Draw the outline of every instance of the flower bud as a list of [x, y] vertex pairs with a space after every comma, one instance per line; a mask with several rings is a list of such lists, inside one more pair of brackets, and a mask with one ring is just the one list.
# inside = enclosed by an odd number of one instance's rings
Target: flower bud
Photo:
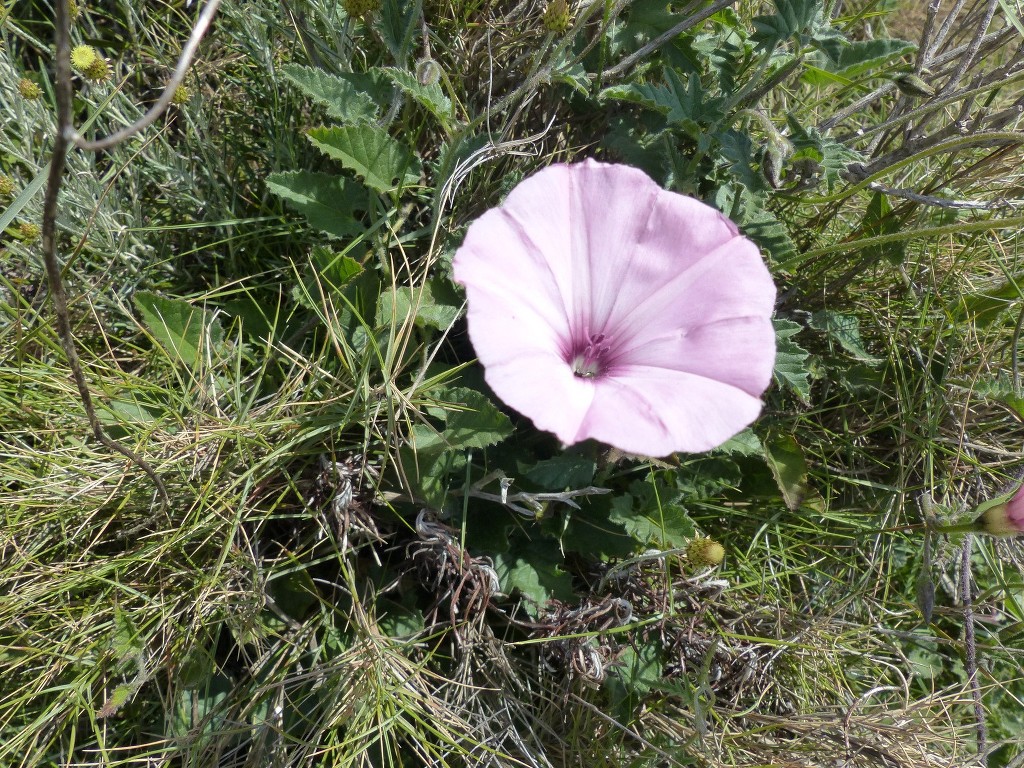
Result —
[[724, 547], [716, 541], [707, 537], [699, 537], [690, 542], [686, 549], [687, 559], [696, 567], [713, 567], [719, 565], [723, 561], [725, 553]]
[[19, 82], [17, 88], [20, 95], [25, 99], [31, 101], [40, 99], [42, 95], [42, 90], [39, 85], [27, 78], [22, 78]]
[[377, 10], [380, 6], [380, 0], [343, 0], [342, 5], [347, 14], [351, 17], [363, 17]]
[[95, 59], [83, 70], [82, 74], [90, 81], [94, 83], [99, 83], [108, 80], [111, 76], [111, 69], [108, 61], [101, 56], [97, 55]]
[[72, 50], [70, 59], [72, 68], [78, 72], [83, 73], [91, 67], [99, 56], [96, 49], [88, 45], [79, 45]]
[[171, 99], [171, 103], [179, 106], [187, 103], [191, 99], [191, 94], [188, 88], [183, 85], [179, 85], [174, 91]]
[[935, 95], [935, 90], [919, 77], [909, 73], [899, 75], [894, 78], [894, 82], [901, 93], [907, 96], [922, 98], [927, 98]]
[[10, 177], [5, 174], [0, 174], [0, 197], [4, 197], [4, 198], [12, 196], [15, 190], [15, 183]]
[[1014, 536], [1024, 533], [1024, 484], [1013, 493], [999, 497], [979, 507], [980, 516], [976, 519], [977, 524], [982, 531], [996, 536]]
[[17, 229], [17, 235], [24, 243], [29, 244], [33, 243], [40, 237], [41, 229], [39, 225], [33, 222], [19, 222]]
[[570, 26], [571, 22], [571, 18], [567, 0], [549, 0], [541, 19], [543, 26], [550, 32], [557, 34], [564, 34]]

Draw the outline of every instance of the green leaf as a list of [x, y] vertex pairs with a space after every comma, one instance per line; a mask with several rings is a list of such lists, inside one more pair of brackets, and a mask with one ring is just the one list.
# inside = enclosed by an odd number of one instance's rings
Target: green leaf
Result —
[[360, 176], [371, 189], [383, 193], [418, 183], [421, 172], [420, 161], [409, 148], [397, 141], [376, 125], [358, 124], [349, 126], [311, 129], [308, 134], [312, 143], [323, 152]]
[[298, 621], [302, 620], [310, 608], [317, 603], [317, 589], [306, 567], [301, 563], [293, 559], [285, 559], [283, 564], [268, 576], [265, 589], [280, 610], [293, 620]]
[[761, 15], [753, 18], [754, 33], [750, 37], [761, 49], [772, 49], [806, 29], [816, 18], [821, 10], [821, 0], [775, 0], [776, 13], [771, 15]]
[[620, 723], [630, 723], [642, 697], [658, 686], [662, 679], [663, 673], [660, 650], [656, 643], [651, 642], [640, 645], [639, 649], [628, 644], [619, 655], [616, 665], [611, 668], [611, 673], [606, 684], [609, 690], [613, 710]]
[[982, 327], [988, 327], [998, 320], [1004, 311], [1008, 309], [1024, 296], [1024, 272], [1009, 276], [1005, 282], [976, 293], [966, 295], [963, 300], [962, 310], [960, 316]]
[[464, 407], [459, 410], [448, 410], [446, 417], [446, 427], [443, 434], [445, 440], [450, 447], [462, 449], [471, 448], [484, 448], [501, 442], [512, 434], [513, 428], [510, 419], [496, 407], [488, 398], [478, 391], [464, 387], [444, 387], [437, 394], [437, 398]]
[[420, 287], [414, 288], [405, 286], [386, 290], [381, 293], [375, 319], [377, 327], [389, 327], [393, 323], [401, 324], [411, 315], [419, 327], [432, 327], [442, 331], [449, 328], [458, 316], [461, 308], [461, 301], [447, 281], [438, 278], [429, 280]]
[[213, 358], [218, 358], [223, 341], [223, 330], [214, 312], [193, 305], [185, 300], [164, 298], [151, 292], [141, 291], [134, 295], [134, 302], [140, 313], [142, 320], [156, 341], [167, 353], [168, 357], [193, 369], [204, 363], [209, 352], [216, 352]]
[[866, 363], [876, 364], [881, 361], [867, 352], [862, 343], [859, 332], [859, 319], [851, 315], [842, 314], [828, 310], [822, 310], [812, 314], [808, 323], [809, 327], [825, 333], [856, 359]]
[[692, 75], [682, 77], [671, 66], [664, 69], [665, 84], [631, 84], [606, 88], [600, 94], [600, 98], [633, 102], [664, 115], [669, 125], [677, 125], [695, 140], [705, 133], [705, 128], [715, 126], [723, 117], [721, 97], [706, 99], [699, 77]]
[[347, 122], [367, 122], [376, 120], [378, 111], [377, 102], [374, 98], [359, 87], [351, 74], [331, 74], [320, 70], [294, 64], [283, 66], [282, 71], [286, 78], [301, 89], [304, 93], [325, 106], [329, 115]]
[[450, 126], [454, 116], [452, 102], [437, 82], [426, 85], [419, 82], [413, 73], [400, 69], [388, 67], [375, 70], [388, 78], [404, 92], [424, 107], [435, 116], [446, 129]]
[[270, 191], [285, 199], [289, 206], [305, 216], [311, 225], [331, 237], [341, 239], [349, 239], [364, 232], [364, 226], [357, 220], [355, 211], [367, 209], [366, 192], [354, 182], [339, 176], [301, 171], [270, 174], [265, 181]]
[[[861, 226], [863, 237], [869, 238], [881, 235], [896, 234], [904, 228], [902, 222], [893, 212], [891, 204], [887, 196], [879, 192], [875, 192], [866, 210]], [[873, 246], [863, 249], [863, 256], [876, 260], [884, 259], [895, 266], [903, 264], [906, 259], [906, 243], [898, 241], [883, 245]]]
[[807, 366], [809, 354], [794, 341], [793, 337], [804, 328], [797, 323], [784, 319], [774, 318], [773, 323], [775, 328], [777, 348], [774, 376], [779, 383], [792, 391], [804, 402], [808, 402], [810, 394], [810, 372]]
[[749, 136], [736, 130], [730, 129], [718, 135], [722, 157], [729, 161], [731, 172], [738, 182], [751, 192], [760, 193], [766, 192], [768, 188], [765, 178], [755, 167], [753, 144]]
[[994, 379], [986, 379], [963, 383], [965, 390], [972, 390], [975, 395], [982, 397], [991, 402], [997, 403], [1006, 407], [1016, 414], [1017, 418], [1024, 419], [1024, 391], [1015, 390], [1013, 383], [1003, 374]]
[[612, 500], [609, 520], [620, 525], [642, 546], [659, 546], [663, 548], [675, 548], [684, 546], [696, 533], [695, 526], [683, 507], [667, 500], [668, 493], [655, 494], [654, 489], [649, 483], [633, 482], [629, 493]]
[[807, 490], [807, 466], [803, 451], [793, 437], [789, 434], [776, 436], [765, 442], [765, 457], [783, 497], [786, 506], [791, 510], [798, 509]]
[[519, 593], [530, 601], [526, 606], [532, 615], [536, 615], [536, 609], [543, 606], [552, 599], [571, 600], [574, 594], [570, 575], [561, 568], [563, 558], [554, 542], [547, 539], [540, 539], [516, 548], [513, 552], [498, 553], [493, 560], [503, 591], [508, 594]]
[[843, 49], [836, 64], [832, 68], [833, 72], [847, 78], [852, 79], [866, 72], [873, 70], [894, 59], [916, 51], [917, 47], [914, 43], [899, 39], [882, 38], [877, 39], [853, 41]]
[[714, 453], [721, 453], [742, 456], [760, 456], [764, 454], [764, 449], [760, 439], [751, 429], [747, 428], [731, 438], [714, 450]]
[[571, 488], [581, 488], [589, 486], [592, 482], [597, 468], [596, 462], [592, 460], [581, 456], [569, 454], [563, 454], [552, 458], [543, 460], [522, 471], [525, 478], [542, 489], [559, 492]]
[[342, 288], [364, 271], [363, 267], [352, 257], [338, 253], [329, 248], [321, 246], [314, 246], [311, 255], [311, 260], [320, 278], [324, 280], [334, 289]]

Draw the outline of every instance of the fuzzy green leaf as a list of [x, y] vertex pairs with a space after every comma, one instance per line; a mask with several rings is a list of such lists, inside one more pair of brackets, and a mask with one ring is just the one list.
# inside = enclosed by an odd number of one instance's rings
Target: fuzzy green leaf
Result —
[[134, 301], [144, 323], [156, 341], [166, 352], [168, 357], [193, 369], [202, 364], [211, 351], [218, 353], [223, 342], [223, 330], [214, 312], [201, 307], [196, 307], [186, 300], [165, 298], [150, 292], [141, 291], [135, 294]]
[[612, 499], [609, 521], [623, 526], [628, 533], [642, 546], [660, 546], [664, 548], [672, 548], [684, 546], [695, 534], [695, 525], [682, 506], [667, 501], [662, 497], [660, 503], [651, 486], [645, 483], [632, 483], [631, 493]]
[[412, 314], [417, 325], [444, 330], [451, 326], [459, 314], [461, 303], [447, 281], [436, 279], [428, 281], [419, 287], [415, 288], [405, 286], [387, 290], [381, 293], [376, 316], [377, 327], [388, 327], [393, 323], [401, 324]]
[[778, 382], [795, 393], [804, 403], [810, 399], [810, 372], [807, 365], [809, 353], [798, 345], [792, 338], [804, 328], [797, 323], [784, 319], [774, 318], [773, 323], [775, 328], [777, 347], [774, 375]]
[[809, 320], [809, 327], [825, 333], [856, 359], [866, 363], [876, 364], [881, 361], [866, 351], [861, 340], [859, 330], [859, 319], [855, 316], [843, 314], [827, 310], [822, 310], [812, 314]]
[[786, 505], [791, 510], [798, 509], [807, 491], [807, 466], [803, 451], [793, 437], [789, 434], [776, 436], [765, 442], [765, 456]]
[[444, 92], [438, 82], [425, 85], [419, 82], [413, 73], [396, 68], [389, 67], [376, 70], [388, 78], [404, 92], [428, 110], [447, 128], [453, 119], [453, 108], [451, 100]]
[[367, 207], [366, 194], [357, 183], [336, 175], [300, 171], [270, 174], [266, 180], [268, 190], [285, 199], [289, 206], [305, 216], [311, 226], [334, 238], [349, 239], [362, 233], [365, 227], [356, 219], [356, 210], [363, 210]]
[[580, 488], [590, 485], [596, 472], [597, 465], [593, 460], [580, 456], [564, 454], [548, 459], [542, 460], [522, 472], [528, 480], [545, 490], [560, 491], [570, 488]]
[[320, 70], [289, 63], [282, 68], [284, 75], [307, 95], [325, 106], [329, 115], [347, 122], [366, 122], [376, 120], [378, 111], [377, 102], [372, 96], [361, 89], [351, 74], [331, 74]]
[[339, 127], [311, 129], [308, 134], [310, 141], [323, 152], [360, 176], [371, 189], [381, 193], [418, 183], [421, 172], [420, 161], [408, 147], [397, 141], [381, 128], [367, 123]]
[[449, 446], [462, 449], [469, 448], [482, 448], [499, 443], [511, 435], [513, 431], [511, 421], [488, 398], [478, 391], [464, 387], [446, 387], [438, 393], [438, 397], [464, 407], [459, 410], [448, 410], [446, 418], [446, 427], [443, 434]]
[[529, 546], [518, 547], [512, 552], [497, 553], [493, 561], [503, 591], [508, 594], [519, 593], [528, 599], [527, 609], [536, 616], [536, 609], [543, 606], [552, 598], [567, 600], [572, 599], [574, 593], [570, 575], [560, 567], [564, 559], [556, 546], [550, 539], [532, 541]]

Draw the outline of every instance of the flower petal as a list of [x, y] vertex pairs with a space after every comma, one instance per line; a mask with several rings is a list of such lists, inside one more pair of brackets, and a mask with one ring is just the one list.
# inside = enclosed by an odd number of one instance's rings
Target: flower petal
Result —
[[601, 379], [596, 386], [594, 399], [575, 439], [593, 438], [630, 453], [658, 457], [679, 451], [702, 452], [717, 447], [754, 421], [762, 410], [760, 399], [730, 385], [697, 375], [658, 368], [646, 369], [639, 366], [625, 373]]

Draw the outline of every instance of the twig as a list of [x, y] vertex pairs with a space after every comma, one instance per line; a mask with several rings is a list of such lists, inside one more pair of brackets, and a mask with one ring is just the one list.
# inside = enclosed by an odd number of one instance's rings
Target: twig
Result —
[[[66, 123], [61, 124], [61, 128], [70, 132], [71, 139], [78, 148], [88, 151], [100, 151], [109, 149], [146, 128], [158, 119], [172, 102], [176, 90], [183, 82], [199, 44], [212, 22], [222, 0], [209, 0], [201, 13], [183, 50], [175, 70], [156, 103], [136, 122], [101, 139], [90, 141], [83, 138], [74, 129], [69, 118]], [[70, 67], [68, 63], [66, 70], [70, 73]], [[67, 86], [70, 86], [70, 74]], [[58, 52], [59, 59], [62, 54]]]
[[108, 149], [152, 124], [170, 104], [175, 90], [183, 80], [199, 42], [209, 26], [221, 0], [211, 0], [204, 9], [182, 54], [175, 72], [157, 103], [141, 118], [133, 124], [101, 140], [87, 142], [78, 134], [73, 125], [70, 19], [67, 0], [59, 0], [55, 5], [55, 26], [56, 58], [55, 67], [56, 129], [44, 200], [41, 233], [41, 247], [50, 293], [53, 300], [58, 334], [91, 429], [96, 439], [108, 449], [124, 456], [146, 473], [155, 485], [161, 500], [161, 512], [166, 509], [169, 499], [165, 484], [148, 461], [105, 433], [97, 415], [89, 387], [78, 355], [69, 313], [67, 295], [57, 254], [56, 224], [59, 196], [64, 174], [69, 147], [73, 144], [88, 151], [98, 151]]
[[977, 743], [977, 751], [984, 764], [987, 764], [986, 748], [987, 732], [981, 687], [978, 677], [977, 652], [972, 605], [972, 584], [971, 555], [973, 539], [972, 534], [967, 534], [962, 545], [960, 590], [964, 617], [965, 670], [968, 676], [974, 703], [974, 712], [976, 721]]

